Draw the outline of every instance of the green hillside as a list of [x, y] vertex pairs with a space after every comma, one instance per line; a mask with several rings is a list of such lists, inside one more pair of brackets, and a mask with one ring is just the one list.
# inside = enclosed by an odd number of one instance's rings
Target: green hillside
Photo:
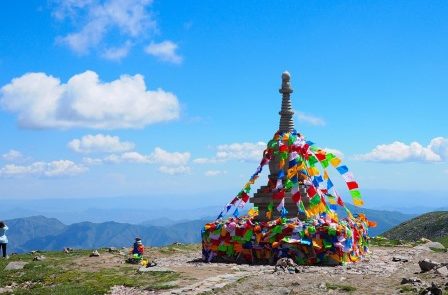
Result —
[[423, 237], [432, 240], [446, 242], [448, 241], [448, 211], [439, 211], [437, 212], [432, 212], [424, 214], [410, 220], [406, 221], [387, 231], [382, 235], [387, 238], [397, 240], [415, 241]]

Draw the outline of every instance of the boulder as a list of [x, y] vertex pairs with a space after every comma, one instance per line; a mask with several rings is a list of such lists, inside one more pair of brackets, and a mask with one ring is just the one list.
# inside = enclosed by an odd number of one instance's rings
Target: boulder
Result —
[[423, 282], [418, 278], [414, 277], [413, 277], [409, 278], [403, 278], [401, 282], [401, 284], [418, 284]]
[[441, 243], [437, 242], [428, 242], [430, 243], [426, 243], [425, 246], [429, 247], [427, 248], [434, 250], [432, 249], [439, 250], [446, 250], [446, 249]]
[[91, 257], [99, 257], [100, 255], [100, 253], [96, 250], [95, 250], [88, 256]]
[[433, 284], [429, 287], [421, 291], [420, 294], [429, 295], [443, 295], [443, 291], [441, 287], [434, 283], [431, 283]]
[[27, 264], [26, 262], [18, 261], [13, 261], [15, 262], [10, 262], [5, 268], [5, 270], [20, 270], [24, 268]]
[[437, 268], [435, 272], [440, 275], [447, 277], [448, 277], [448, 267], [446, 266], [442, 266], [444, 267]]
[[401, 256], [394, 256], [392, 259], [393, 262], [408, 262], [409, 260], [408, 258]]
[[422, 272], [426, 272], [431, 270], [439, 266], [440, 264], [440, 263], [432, 261], [428, 259], [425, 259], [418, 262], [418, 263]]
[[42, 255], [38, 255], [38, 256], [33, 257], [33, 261], [42, 261], [46, 259], [46, 257]]

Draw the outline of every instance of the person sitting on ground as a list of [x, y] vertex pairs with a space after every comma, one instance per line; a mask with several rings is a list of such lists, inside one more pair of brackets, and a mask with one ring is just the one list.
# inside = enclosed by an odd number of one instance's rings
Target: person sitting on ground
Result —
[[7, 249], [8, 239], [6, 235], [6, 231], [8, 230], [8, 226], [2, 221], [0, 221], [0, 247], [2, 251], [2, 257], [6, 259], [8, 259], [7, 253]]
[[276, 272], [278, 269], [279, 268], [283, 270], [284, 271], [288, 270], [289, 273], [293, 273], [291, 272], [293, 271], [297, 273], [299, 272], [299, 270], [297, 265], [291, 258], [286, 257], [280, 258], [276, 263], [274, 272]]
[[136, 258], [141, 259], [144, 253], [144, 246], [141, 240], [141, 238], [137, 237], [135, 240], [133, 247], [132, 253], [134, 258]]

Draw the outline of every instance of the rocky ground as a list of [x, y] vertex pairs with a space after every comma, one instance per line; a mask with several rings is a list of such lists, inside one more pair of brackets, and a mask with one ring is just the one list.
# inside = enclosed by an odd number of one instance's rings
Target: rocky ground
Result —
[[[435, 252], [421, 246], [412, 248], [401, 246], [397, 247], [372, 247], [369, 255], [361, 262], [344, 266], [332, 267], [299, 267], [299, 272], [279, 271], [275, 272], [273, 266], [258, 266], [227, 264], [217, 264], [203, 263], [198, 261], [200, 254], [196, 252], [181, 252], [165, 257], [156, 258], [158, 265], [181, 274], [177, 282], [172, 282], [173, 288], [168, 290], [160, 291], [148, 291], [143, 293], [139, 290], [117, 286], [113, 288], [110, 294], [118, 295], [123, 294], [345, 294], [398, 294], [402, 293], [415, 294], [448, 294], [448, 273], [443, 274], [443, 267], [437, 273], [435, 269], [448, 262], [448, 254], [444, 252]], [[419, 262], [425, 259], [440, 263], [432, 270], [422, 272]], [[430, 269], [432, 263], [427, 261]], [[157, 271], [157, 267], [150, 270]]]
[[[280, 270], [275, 272], [273, 266], [257, 266], [216, 263], [203, 263], [200, 259], [200, 247], [196, 245], [173, 245], [168, 247], [152, 248], [147, 251], [147, 257], [158, 262], [156, 267], [145, 268], [138, 265], [124, 264], [126, 251], [110, 251], [103, 249], [99, 251], [100, 256], [90, 257], [89, 252], [83, 251], [76, 253], [32, 253], [25, 256], [12, 257], [0, 272], [0, 293], [11, 294], [47, 294], [45, 290], [61, 290], [53, 294], [107, 294], [111, 295], [168, 294], [404, 294], [448, 294], [448, 268], [443, 264], [448, 262], [448, 253], [442, 250], [434, 251], [422, 245], [416, 247], [406, 246], [396, 246], [392, 247], [376, 246], [371, 247], [370, 254], [359, 263], [333, 267], [299, 266], [297, 272]], [[1, 279], [10, 281], [6, 284], [2, 284]], [[35, 258], [47, 255], [41, 260]], [[85, 284], [80, 290], [79, 283]], [[59, 264], [56, 269], [50, 267]]]

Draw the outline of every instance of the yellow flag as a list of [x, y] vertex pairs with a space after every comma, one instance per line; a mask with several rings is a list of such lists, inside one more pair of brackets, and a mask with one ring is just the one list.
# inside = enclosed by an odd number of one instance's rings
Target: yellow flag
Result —
[[336, 157], [332, 159], [331, 158], [330, 162], [332, 166], [336, 168], [337, 167], [338, 167], [341, 162], [341, 159], [340, 159]]
[[353, 202], [355, 206], [363, 206], [364, 204], [363, 200], [355, 199], [353, 199]]
[[323, 177], [325, 180], [329, 179], [329, 177], [327, 171], [328, 170], [324, 170], [324, 174]]

